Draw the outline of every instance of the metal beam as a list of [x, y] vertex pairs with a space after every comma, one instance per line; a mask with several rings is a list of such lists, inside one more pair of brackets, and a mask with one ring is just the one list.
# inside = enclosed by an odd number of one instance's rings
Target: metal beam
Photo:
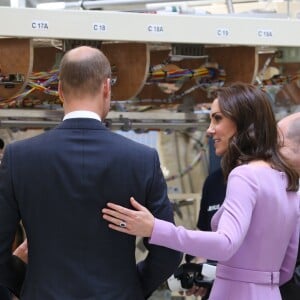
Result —
[[[160, 112], [122, 112], [110, 111], [105, 121], [108, 127], [114, 130], [120, 129], [126, 131], [139, 129], [144, 130], [205, 130], [208, 126], [208, 118], [209, 116], [207, 112], [197, 114], [195, 113]], [[59, 124], [63, 117], [63, 110], [47, 110], [13, 109], [0, 109], [0, 127], [5, 128], [51, 128]]]
[[[20, 37], [66, 39], [113, 41], [128, 41], [143, 42], [208, 44], [280, 46], [300, 46], [299, 32], [300, 28], [300, 19], [290, 18], [286, 15], [276, 14], [263, 15], [255, 14], [203, 15], [187, 15], [175, 14], [167, 15], [140, 13], [109, 11], [73, 10], [42, 10], [30, 8], [14, 8], [0, 7], [0, 36], [7, 37]], [[194, 30], [185, 30], [190, 27]]]

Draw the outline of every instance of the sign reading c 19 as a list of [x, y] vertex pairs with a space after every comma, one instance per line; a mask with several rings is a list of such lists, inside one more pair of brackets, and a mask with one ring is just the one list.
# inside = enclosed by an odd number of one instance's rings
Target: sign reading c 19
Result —
[[217, 27], [216, 32], [217, 37], [221, 37], [224, 38], [229, 37], [230, 33], [230, 30], [227, 28], [218, 28]]

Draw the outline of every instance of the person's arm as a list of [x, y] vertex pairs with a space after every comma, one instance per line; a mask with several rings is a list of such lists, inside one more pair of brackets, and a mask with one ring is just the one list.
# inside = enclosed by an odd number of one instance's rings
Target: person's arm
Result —
[[[181, 261], [182, 257], [181, 253], [175, 251], [167, 248], [149, 244], [148, 238], [144, 238], [143, 241], [148, 253], [145, 259], [138, 263], [137, 267], [144, 293], [146, 298], [151, 295], [153, 291], [157, 289], [162, 283], [168, 279], [170, 275], [174, 272]], [[160, 167], [159, 157], [156, 151], [153, 157], [153, 171], [152, 182], [148, 189], [147, 194], [146, 205], [155, 217], [174, 223], [174, 215], [171, 203], [169, 200], [167, 193], [167, 186]]]
[[[201, 196], [200, 204], [200, 208], [198, 218], [198, 220], [196, 225], [197, 229], [204, 231], [211, 231], [210, 222], [210, 217], [208, 213], [208, 207], [210, 198], [208, 187], [208, 183], [209, 177], [207, 177], [203, 185]], [[197, 263], [202, 263], [206, 261], [206, 259], [202, 257], [197, 257], [187, 254], [185, 256], [185, 260], [188, 262], [194, 261], [192, 262]], [[198, 296], [200, 295], [196, 295], [194, 296]]]
[[[244, 239], [248, 230], [251, 220], [252, 214], [256, 199], [256, 180], [253, 174], [249, 185], [249, 178], [246, 179], [238, 174], [230, 175], [228, 182], [228, 194], [222, 209], [222, 215], [218, 224], [218, 228], [216, 232], [208, 232], [189, 230], [181, 226], [177, 227], [173, 224], [153, 217], [145, 207], [132, 200], [132, 206], [139, 211], [129, 210], [120, 206], [109, 203], [108, 206], [111, 209], [103, 209], [104, 218], [110, 222], [109, 227], [115, 230], [129, 234], [141, 236], [151, 236], [150, 243], [166, 247], [196, 256], [201, 256], [210, 259], [220, 261], [228, 260], [237, 251]], [[129, 226], [121, 229], [118, 225], [121, 219], [125, 220]], [[239, 201], [242, 197], [243, 201]]]
[[[223, 174], [221, 168], [220, 168], [215, 171], [207, 176], [206, 180], [204, 182], [202, 190], [199, 214], [197, 224], [197, 228], [202, 231], [211, 231], [211, 220], [214, 214], [219, 209], [223, 202], [225, 198], [226, 192], [226, 186]], [[200, 296], [203, 298], [208, 299], [210, 290], [209, 288], [200, 288], [194, 285], [191, 289], [188, 290], [184, 293], [188, 296], [192, 295], [196, 296]], [[193, 260], [194, 263], [203, 263], [207, 260], [202, 257], [196, 257], [186, 254], [186, 261]], [[210, 265], [213, 261], [209, 261]]]
[[13, 183], [11, 179], [10, 165], [12, 161], [10, 157], [10, 145], [8, 145], [5, 151], [0, 167], [0, 285], [6, 287], [17, 296], [19, 296], [25, 275], [26, 270], [26, 266], [24, 262], [16, 256], [12, 255], [12, 246], [15, 236], [16, 230], [20, 220], [18, 205], [14, 197], [13, 187]]
[[203, 185], [202, 192], [199, 214], [197, 224], [197, 229], [204, 231], [211, 231], [211, 220], [213, 216], [216, 212], [221, 206], [224, 201], [226, 194], [226, 185], [223, 174], [222, 170], [221, 168], [208, 175]]
[[207, 212], [209, 200], [211, 199], [209, 193], [208, 187], [209, 181], [209, 177], [207, 177], [203, 185], [201, 199], [200, 203], [200, 207], [197, 224], [197, 228], [200, 230], [205, 231], [211, 231], [210, 222], [209, 217]]
[[254, 174], [249, 174], [248, 170], [233, 170], [228, 179], [227, 195], [224, 203], [221, 209], [222, 214], [218, 223], [218, 229], [214, 232], [208, 232], [188, 230], [182, 227], [175, 227], [163, 221], [156, 219], [150, 241], [152, 243], [163, 245], [174, 249], [183, 251], [192, 255], [205, 257], [212, 260], [223, 261], [230, 259], [242, 243], [247, 233], [251, 221], [253, 209], [255, 205], [257, 185]]

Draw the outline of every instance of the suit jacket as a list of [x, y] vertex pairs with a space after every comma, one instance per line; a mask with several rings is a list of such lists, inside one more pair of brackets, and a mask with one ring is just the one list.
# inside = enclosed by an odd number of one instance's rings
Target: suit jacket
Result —
[[[99, 121], [86, 118], [67, 119], [54, 129], [32, 138], [12, 143], [7, 146], [0, 169], [0, 283], [8, 287], [23, 300], [99, 300], [138, 300], [147, 298], [157, 287], [171, 275], [181, 261], [181, 254], [163, 247], [150, 245], [146, 238], [144, 243], [148, 251], [146, 258], [137, 264], [135, 256], [136, 238], [109, 229], [106, 221], [102, 217], [101, 211], [109, 200], [129, 208], [129, 197], [133, 196], [150, 210], [156, 217], [173, 222], [173, 212], [167, 194], [167, 187], [160, 168], [159, 158], [156, 150], [130, 140], [110, 131]], [[16, 228], [21, 218], [28, 238], [29, 252], [29, 260], [24, 283], [20, 292], [20, 277], [16, 280], [15, 262], [11, 255], [11, 246]]]

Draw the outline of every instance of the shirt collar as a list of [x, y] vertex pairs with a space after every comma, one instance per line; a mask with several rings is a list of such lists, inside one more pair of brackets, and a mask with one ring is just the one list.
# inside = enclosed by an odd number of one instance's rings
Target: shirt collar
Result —
[[91, 111], [79, 110], [77, 111], [73, 111], [69, 113], [68, 113], [64, 116], [63, 121], [67, 119], [78, 118], [88, 118], [95, 119], [101, 122], [101, 119], [98, 114], [95, 113]]

